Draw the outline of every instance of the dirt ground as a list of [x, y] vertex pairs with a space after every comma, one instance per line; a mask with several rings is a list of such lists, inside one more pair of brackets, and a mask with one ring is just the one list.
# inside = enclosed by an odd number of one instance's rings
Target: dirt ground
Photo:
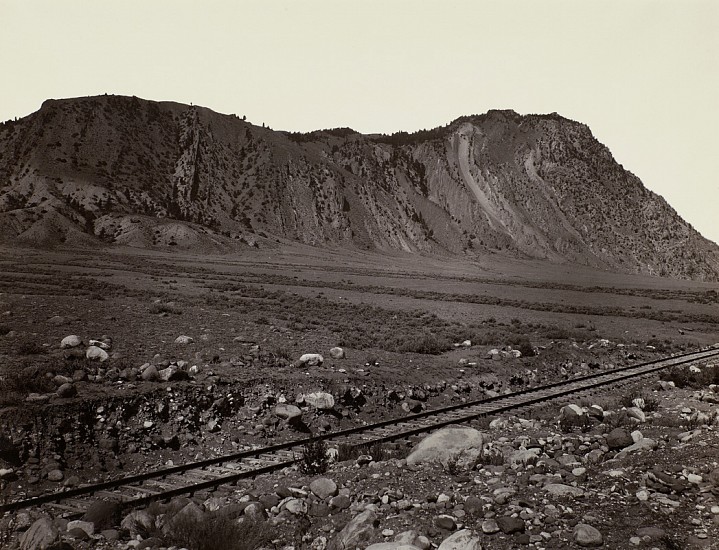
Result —
[[[335, 415], [305, 411], [305, 430], [320, 433], [512, 390], [713, 344], [719, 341], [718, 285], [603, 273], [577, 267], [492, 257], [481, 263], [447, 263], [437, 258], [351, 254], [293, 246], [239, 256], [184, 255], [127, 249], [52, 251], [3, 249], [0, 253], [0, 468], [15, 470], [4, 482], [3, 497], [11, 499], [173, 463], [199, 459], [298, 437], [299, 433], [271, 414], [277, 404], [300, 402], [300, 395], [321, 390], [335, 396]], [[705, 445], [680, 447], [684, 463], [710, 463], [717, 444], [711, 433]], [[427, 492], [441, 492], [442, 487], [468, 488], [446, 473], [428, 478]], [[85, 357], [90, 339], [104, 342], [108, 359], [99, 362]], [[147, 367], [182, 371], [168, 380], [142, 377]], [[299, 358], [306, 353], [323, 354], [322, 365], [300, 365]], [[61, 348], [62, 339], [77, 334], [82, 346]], [[487, 548], [506, 548], [510, 542], [491, 539]], [[62, 471], [62, 479], [54, 482], [47, 476], [54, 470]], [[332, 358], [330, 349], [341, 346], [343, 358]], [[500, 359], [489, 359], [489, 350], [499, 350]], [[63, 383], [72, 386], [66, 395], [58, 393]], [[511, 357], [509, 349], [523, 350], [522, 357]], [[545, 421], [553, 421], [558, 411], [548, 411]], [[177, 343], [179, 336], [189, 336], [188, 343]]]

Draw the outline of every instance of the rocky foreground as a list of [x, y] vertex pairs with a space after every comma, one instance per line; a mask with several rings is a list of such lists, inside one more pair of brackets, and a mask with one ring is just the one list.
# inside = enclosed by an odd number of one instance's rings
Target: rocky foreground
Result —
[[179, 498], [141, 510], [121, 512], [114, 503], [97, 501], [80, 520], [34, 510], [3, 517], [0, 535], [3, 547], [16, 549], [253, 548], [369, 549], [373, 550], [551, 548], [601, 547], [610, 548], [716, 548], [719, 535], [719, 410], [719, 388], [712, 384], [697, 388], [697, 381], [715, 380], [716, 366], [686, 368], [674, 382], [658, 381], [652, 388], [625, 392], [625, 406], [609, 408], [610, 398], [567, 404], [546, 414], [539, 411], [497, 418], [482, 426], [445, 428], [414, 444], [410, 453], [398, 458], [402, 445], [375, 446], [359, 456], [331, 463], [323, 473], [324, 457], [337, 457], [337, 449], [321, 449], [321, 456], [284, 471], [207, 495]]

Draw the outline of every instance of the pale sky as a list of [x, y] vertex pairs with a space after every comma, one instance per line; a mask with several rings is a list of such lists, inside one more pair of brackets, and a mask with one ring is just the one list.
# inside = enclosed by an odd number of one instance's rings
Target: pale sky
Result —
[[660, 194], [703, 235], [719, 243], [719, 182], [716, 176], [719, 118], [719, 0], [284, 0], [233, 1], [143, 0], [0, 0], [0, 121], [36, 112], [43, 100], [110, 93], [198, 104], [223, 113], [234, 113], [276, 129], [299, 131], [346, 126], [365, 133], [407, 131], [441, 126], [459, 116], [505, 107], [523, 114], [555, 112], [587, 124], [621, 164], [641, 178], [646, 187]]

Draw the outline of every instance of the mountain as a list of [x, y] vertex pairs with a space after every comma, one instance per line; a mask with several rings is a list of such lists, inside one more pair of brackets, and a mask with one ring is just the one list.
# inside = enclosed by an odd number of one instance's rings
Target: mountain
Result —
[[98, 240], [141, 247], [170, 246], [225, 250], [240, 243], [264, 246], [283, 238], [315, 245], [354, 247], [358, 249], [472, 256], [498, 252], [559, 262], [572, 262], [618, 271], [707, 280], [719, 279], [719, 247], [696, 232], [659, 196], [646, 189], [638, 178], [623, 168], [585, 125], [554, 114], [521, 116], [511, 110], [461, 117], [443, 127], [411, 134], [366, 135], [344, 128], [302, 134], [277, 131], [251, 124], [235, 115], [222, 115], [202, 107], [116, 96], [44, 101], [40, 110], [22, 119], [0, 125], [0, 238], [5, 243], [96, 245]]

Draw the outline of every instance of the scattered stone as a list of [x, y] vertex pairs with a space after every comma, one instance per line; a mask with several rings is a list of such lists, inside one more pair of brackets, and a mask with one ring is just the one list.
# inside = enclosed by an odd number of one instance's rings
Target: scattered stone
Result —
[[597, 547], [603, 545], [603, 536], [597, 529], [587, 524], [580, 523], [575, 526], [574, 533], [574, 540], [579, 546], [586, 547]]
[[60, 348], [63, 349], [74, 348], [82, 345], [82, 341], [80, 337], [76, 335], [69, 335], [62, 339], [60, 344]]

